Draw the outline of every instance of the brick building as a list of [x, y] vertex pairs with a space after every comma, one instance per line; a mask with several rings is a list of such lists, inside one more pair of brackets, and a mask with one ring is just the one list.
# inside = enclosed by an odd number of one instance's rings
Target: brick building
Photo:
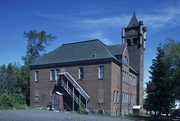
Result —
[[89, 111], [115, 115], [120, 114], [127, 114], [132, 113], [133, 107], [138, 105], [142, 107], [143, 105], [143, 80], [144, 58], [145, 41], [146, 27], [143, 27], [143, 21], [138, 21], [135, 15], [133, 15], [127, 28], [122, 28], [122, 44], [108, 46], [103, 43], [99, 40], [91, 40], [72, 43], [64, 44], [58, 48], [53, 51], [42, 57], [38, 60], [30, 65], [31, 70], [30, 73], [30, 106], [47, 106], [51, 102], [54, 108], [60, 109], [71, 110], [76, 110], [80, 107], [89, 109]]

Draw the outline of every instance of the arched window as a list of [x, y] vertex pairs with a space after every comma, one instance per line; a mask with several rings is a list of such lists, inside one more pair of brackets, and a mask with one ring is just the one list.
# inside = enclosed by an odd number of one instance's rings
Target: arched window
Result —
[[131, 40], [129, 39], [127, 39], [127, 43], [129, 47], [131, 44]]
[[133, 38], [133, 44], [136, 45], [137, 45], [137, 38]]

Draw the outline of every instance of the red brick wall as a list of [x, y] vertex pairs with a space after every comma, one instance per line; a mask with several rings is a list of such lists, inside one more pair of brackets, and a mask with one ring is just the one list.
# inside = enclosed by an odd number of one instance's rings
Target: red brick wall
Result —
[[[120, 100], [120, 87], [121, 89], [120, 85], [121, 77], [120, 73], [121, 71], [121, 67], [118, 65], [112, 62], [111, 64], [112, 66], [111, 70], [112, 68], [111, 79], [111, 114], [114, 115], [119, 114], [120, 112], [120, 103], [121, 105]], [[113, 96], [114, 91], [115, 91], [117, 95], [117, 91], [119, 91], [119, 97], [118, 95], [119, 99], [118, 99], [119, 101], [115, 103], [114, 104], [113, 98], [114, 98]]]
[[[102, 106], [102, 108], [106, 110], [110, 110], [111, 106], [111, 96], [110, 98], [111, 92], [111, 63], [109, 63], [107, 64], [87, 65], [76, 66], [70, 67], [65, 67], [53, 68], [56, 69], [62, 69], [66, 71], [64, 72], [69, 72], [70, 74], [79, 84], [87, 93], [90, 97], [90, 101], [88, 103], [88, 107], [89, 109], [93, 109], [95, 110], [100, 109], [100, 105], [98, 103], [98, 92], [101, 87], [104, 91], [104, 102]], [[54, 82], [50, 82], [50, 70], [52, 70], [52, 68], [48, 69], [31, 70], [30, 85], [30, 104], [33, 106], [37, 106], [37, 105], [41, 106], [45, 106], [48, 104], [50, 96], [50, 91], [52, 91], [54, 84]], [[100, 66], [104, 66], [105, 72], [105, 76], [103, 80], [102, 79], [98, 79], [98, 67]], [[84, 79], [82, 80], [78, 80], [78, 71], [79, 67], [83, 67], [84, 69]], [[39, 71], [40, 75], [40, 81], [37, 83], [34, 82], [34, 75], [35, 71]], [[39, 103], [34, 103], [34, 96], [39, 96]]]
[[[133, 81], [133, 83], [136, 85], [129, 84], [131, 83], [125, 82], [123, 80], [122, 85], [122, 93], [129, 94], [129, 95], [133, 95], [135, 99], [134, 98], [135, 102], [136, 105], [137, 101], [136, 103], [137, 93], [137, 85], [136, 87], [137, 81], [137, 76], [130, 72], [129, 67], [125, 65], [122, 66], [123, 73], [127, 73], [126, 74], [127, 77], [125, 78], [129, 77], [133, 78], [134, 83]], [[122, 103], [122, 114], [127, 114], [132, 113], [132, 108], [134, 104]], [[128, 52], [127, 48], [123, 55], [124, 56], [125, 56], [129, 58]]]

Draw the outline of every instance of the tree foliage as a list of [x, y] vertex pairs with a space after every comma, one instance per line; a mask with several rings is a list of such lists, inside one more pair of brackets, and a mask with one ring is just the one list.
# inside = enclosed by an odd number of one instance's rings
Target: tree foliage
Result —
[[[26, 54], [22, 58], [24, 62], [24, 65], [21, 66], [17, 64], [13, 64], [11, 63], [6, 66], [7, 65], [4, 65], [0, 66], [0, 105], [3, 106], [4, 99], [8, 100], [9, 102], [5, 104], [4, 102], [4, 106], [7, 106], [12, 107], [13, 105], [17, 105], [22, 104], [26, 102], [26, 104], [29, 104], [29, 92], [30, 88], [29, 84], [30, 74], [30, 70], [29, 65], [40, 57], [41, 57], [47, 46], [51, 45], [50, 44], [56, 37], [50, 34], [48, 34], [44, 31], [36, 32], [38, 31], [33, 30], [32, 31], [24, 32], [24, 37], [27, 38]], [[10, 102], [13, 100], [15, 102]]]
[[57, 37], [50, 34], [46, 34], [46, 33], [47, 32], [43, 31], [38, 32], [34, 30], [30, 30], [32, 31], [24, 32], [24, 37], [27, 38], [27, 42], [28, 42], [26, 49], [26, 55], [21, 58], [23, 59], [25, 64], [28, 65], [35, 61], [37, 59], [41, 56], [42, 52], [44, 52], [47, 46], [51, 44], [50, 43]]
[[24, 37], [27, 38], [26, 55], [22, 57], [22, 58], [24, 62], [24, 66], [21, 67], [21, 70], [19, 70], [17, 75], [19, 75], [18, 78], [20, 80], [19, 83], [18, 83], [20, 87], [22, 87], [21, 89], [26, 96], [26, 101], [28, 105], [29, 103], [29, 94], [30, 86], [29, 88], [30, 71], [29, 65], [39, 58], [40, 58], [43, 53], [45, 50], [56, 37], [50, 34], [48, 34], [44, 31], [42, 31], [38, 32], [34, 30], [30, 30], [32, 31], [24, 32]]
[[145, 100], [145, 108], [148, 110], [153, 111], [151, 110], [155, 111], [155, 117], [157, 111], [159, 112], [159, 116], [161, 116], [161, 113], [166, 113], [167, 115], [174, 105], [175, 100], [178, 98], [178, 93], [177, 92], [179, 88], [180, 87], [176, 84], [179, 84], [179, 64], [180, 60], [179, 56], [180, 56], [179, 46], [180, 48], [179, 43], [175, 43], [174, 41], [168, 41], [168, 43], [164, 44], [164, 45], [157, 48], [157, 56], [154, 60], [153, 58], [152, 66], [150, 67], [150, 71], [149, 71], [151, 75], [150, 79], [152, 79], [147, 83], [147, 87], [146, 90], [147, 96]]
[[14, 66], [11, 62], [10, 64], [6, 65], [8, 66], [4, 65], [0, 66], [0, 94], [4, 93], [7, 94], [15, 93], [16, 91], [17, 78], [16, 77], [17, 66], [15, 63]]
[[175, 94], [176, 99], [179, 100], [180, 100], [180, 85], [179, 87], [180, 83], [180, 42], [175, 42], [175, 41], [171, 39], [167, 39], [167, 43], [164, 46], [164, 48], [165, 56], [162, 58], [165, 64], [165, 65], [169, 65], [168, 72], [169, 70], [169, 74], [168, 76], [169, 78], [172, 82], [173, 87]]

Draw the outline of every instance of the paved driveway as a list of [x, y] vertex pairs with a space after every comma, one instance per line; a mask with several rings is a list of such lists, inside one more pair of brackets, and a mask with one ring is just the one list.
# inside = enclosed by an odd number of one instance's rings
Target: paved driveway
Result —
[[113, 118], [108, 116], [90, 115], [82, 115], [69, 113], [63, 112], [55, 112], [43, 110], [0, 110], [0, 121], [134, 121], [132, 120], [116, 118]]

